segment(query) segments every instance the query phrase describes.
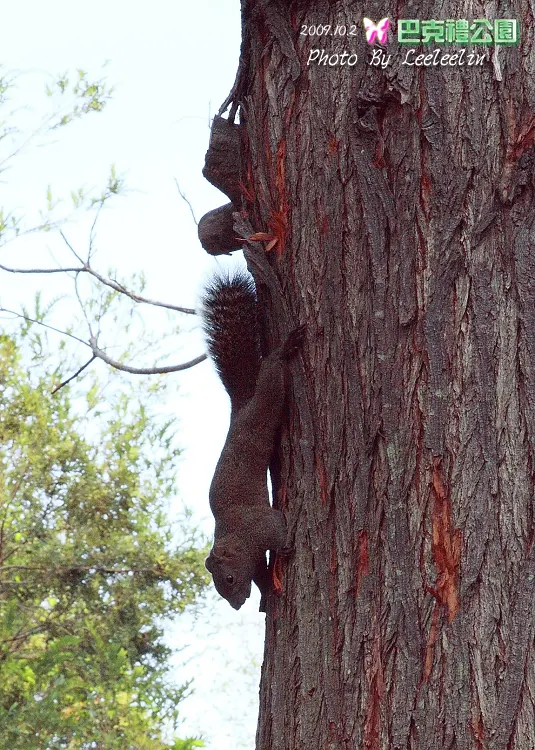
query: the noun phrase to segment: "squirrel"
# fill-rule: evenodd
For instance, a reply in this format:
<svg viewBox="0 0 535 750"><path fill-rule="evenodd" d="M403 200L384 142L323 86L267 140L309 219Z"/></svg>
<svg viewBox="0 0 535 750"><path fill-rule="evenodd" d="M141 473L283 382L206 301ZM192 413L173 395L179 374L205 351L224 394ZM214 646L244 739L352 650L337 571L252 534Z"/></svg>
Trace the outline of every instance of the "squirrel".
<svg viewBox="0 0 535 750"><path fill-rule="evenodd" d="M304 338L304 325L293 330L282 345L265 357L261 358L257 301L254 283L251 276L242 270L232 274L215 276L203 294L202 316L208 351L231 401L230 427L209 491L210 507L215 519L214 543L205 564L212 577L218 593L228 601L235 610L239 609L250 595L253 580L261 592L260 611L265 611L266 597L270 587L270 578L266 561L266 550L286 550L287 529L283 514L270 505L267 482L267 471L273 452L276 433L281 424L286 394L286 365L298 352Z"/></svg>

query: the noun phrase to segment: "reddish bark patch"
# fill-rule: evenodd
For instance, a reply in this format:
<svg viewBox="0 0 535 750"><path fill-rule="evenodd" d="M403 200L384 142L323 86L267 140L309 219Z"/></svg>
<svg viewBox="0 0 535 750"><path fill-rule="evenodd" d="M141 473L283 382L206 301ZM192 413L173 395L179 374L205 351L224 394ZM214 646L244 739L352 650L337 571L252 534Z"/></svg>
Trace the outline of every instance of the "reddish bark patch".
<svg viewBox="0 0 535 750"><path fill-rule="evenodd" d="M365 530L361 530L358 534L358 560L356 580L356 596L358 596L363 577L369 573L369 561L368 538L367 534Z"/></svg>
<svg viewBox="0 0 535 750"><path fill-rule="evenodd" d="M287 508L287 489L286 484L283 484L280 491L280 506L283 510Z"/></svg>
<svg viewBox="0 0 535 750"><path fill-rule="evenodd" d="M277 257L280 257L284 251L286 245L289 209L289 205L286 187L286 171L285 167L286 153L286 142L284 138L279 143L276 155L276 164L275 185L277 189L279 198L279 205L277 210L272 213L268 222L271 231L276 236L278 241L276 247Z"/></svg>
<svg viewBox="0 0 535 750"><path fill-rule="evenodd" d="M379 139L377 143L372 163L375 168L380 169L386 168L387 164L384 158L384 143L382 139Z"/></svg>
<svg viewBox="0 0 535 750"><path fill-rule="evenodd" d="M241 193L246 201L250 203L254 202L255 197L253 184L252 181L252 177L248 172L248 185L244 184L244 182L240 181L238 183Z"/></svg>
<svg viewBox="0 0 535 750"><path fill-rule="evenodd" d="M379 636L377 633L374 640L370 673L370 684L369 699L364 730L364 747L373 750L378 750L380 746L381 712L380 714L381 702L384 692L384 680L383 671L380 653L380 643Z"/></svg>
<svg viewBox="0 0 535 750"><path fill-rule="evenodd" d="M281 256L285 248L287 235L287 215L281 210L278 211L274 211L270 216L268 220L268 225L274 239L273 246L276 247L277 258Z"/></svg>
<svg viewBox="0 0 535 750"><path fill-rule="evenodd" d="M274 589L278 596L282 594L282 582L283 576L282 565L282 561L281 557L277 555L273 567L273 572L272 576Z"/></svg>
<svg viewBox="0 0 535 750"><path fill-rule="evenodd" d="M432 517L432 550L435 563L438 570L438 577L436 586L433 590L434 595L440 603L448 609L448 621L452 621L459 610L458 589L458 574L460 561L461 543L461 534L459 529L453 528L451 502L441 471L441 460L438 456L433 461L433 476L432 485L435 499Z"/></svg>
<svg viewBox="0 0 535 750"><path fill-rule="evenodd" d="M479 710L472 720L472 725L473 735L476 742L476 746L478 750L483 750L486 746L485 729L484 725L480 711Z"/></svg>
<svg viewBox="0 0 535 750"><path fill-rule="evenodd" d="M340 144L338 139L336 139L334 135L330 133L328 141L328 146L329 152L332 156L338 153L340 148Z"/></svg>
<svg viewBox="0 0 535 750"><path fill-rule="evenodd" d="M516 139L516 143L515 156L518 158L527 150L535 144L535 116L530 116L527 121L522 126L519 134Z"/></svg>

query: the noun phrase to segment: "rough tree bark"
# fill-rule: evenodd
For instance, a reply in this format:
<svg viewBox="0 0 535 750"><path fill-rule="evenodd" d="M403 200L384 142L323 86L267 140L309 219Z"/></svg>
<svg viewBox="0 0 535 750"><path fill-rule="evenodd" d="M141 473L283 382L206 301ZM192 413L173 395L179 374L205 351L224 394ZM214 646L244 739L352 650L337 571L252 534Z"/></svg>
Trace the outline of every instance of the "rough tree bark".
<svg viewBox="0 0 535 750"><path fill-rule="evenodd" d="M236 83L228 103L232 121L238 107L245 140L241 217L234 226L239 237L249 228L264 244L249 251L272 343L299 321L308 323L305 353L292 367L291 415L281 437L278 499L296 525L295 555L282 565L282 595L269 601L257 750L382 748L524 750L535 747L535 573L534 540L535 418L535 204L534 199L535 73L533 5L523 0L504 5L423 4L392 7L375 2L365 8L355 2L243 0L243 49ZM368 65L371 52L361 31L363 14L375 18L521 18L521 45L490 50L483 66L415 68L400 64L405 52L392 37L386 51L393 56L385 71ZM359 54L355 66L306 65L311 48ZM302 25L318 24L357 26L358 36L341 38L302 35Z"/></svg>

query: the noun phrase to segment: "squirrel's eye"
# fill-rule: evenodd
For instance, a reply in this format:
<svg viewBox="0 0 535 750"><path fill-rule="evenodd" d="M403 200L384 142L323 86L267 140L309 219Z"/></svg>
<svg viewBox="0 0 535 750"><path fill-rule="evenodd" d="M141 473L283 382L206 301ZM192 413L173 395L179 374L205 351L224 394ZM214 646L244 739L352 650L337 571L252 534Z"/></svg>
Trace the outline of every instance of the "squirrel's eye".
<svg viewBox="0 0 535 750"><path fill-rule="evenodd" d="M230 574L226 576L226 579L227 583L232 584L234 582L234 578L233 575Z"/></svg>

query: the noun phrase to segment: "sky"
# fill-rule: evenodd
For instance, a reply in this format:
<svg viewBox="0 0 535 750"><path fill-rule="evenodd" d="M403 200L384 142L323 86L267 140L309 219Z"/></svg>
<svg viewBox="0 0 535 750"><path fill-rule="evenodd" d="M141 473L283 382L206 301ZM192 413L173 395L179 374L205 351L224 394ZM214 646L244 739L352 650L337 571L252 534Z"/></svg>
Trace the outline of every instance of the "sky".
<svg viewBox="0 0 535 750"><path fill-rule="evenodd" d="M53 137L33 139L0 177L0 205L14 209L37 222L48 189L68 207L71 189L96 189L105 183L112 164L125 179L127 190L98 218L95 265L102 272L115 267L123 278L141 271L147 279L146 296L180 305L196 307L202 287L218 263L201 249L190 210L178 194L175 179L193 207L197 220L206 212L227 202L227 198L204 180L201 172L208 143L210 122L233 85L241 44L238 0L156 1L97 0L87 3L58 0L43 2L22 0L3 7L1 72L17 79L10 115L27 133L36 128L50 103L44 95L45 84L66 71L86 70L91 78L105 77L115 91L105 110L54 132ZM259 671L262 657L264 616L258 613L258 598L251 598L238 613L215 595L196 619L187 616L167 625L167 642L181 649L174 660L174 675L180 683L193 677L197 691L182 704L182 735L204 733L209 750L253 747L256 724ZM178 386L178 395L161 409L178 414L183 452L179 470L180 495L208 535L214 530L208 507L208 487L228 426L228 399L207 361L194 369L170 376ZM0 302L5 308L31 303L33 291L42 288L46 299L66 294L61 316L74 315L78 307L64 278L0 276ZM31 235L1 249L0 262L17 267L49 266L68 258L68 251L53 238ZM173 339L168 351L169 365L189 359L204 351L197 320L190 318L185 324L191 331ZM64 230L74 248L83 253L88 243L90 217L82 215L69 220ZM102 332L105 345L121 339L121 330ZM158 312L145 310L149 324L159 329ZM152 366L152 361L135 361L140 366ZM172 322L182 324L182 316Z"/></svg>

